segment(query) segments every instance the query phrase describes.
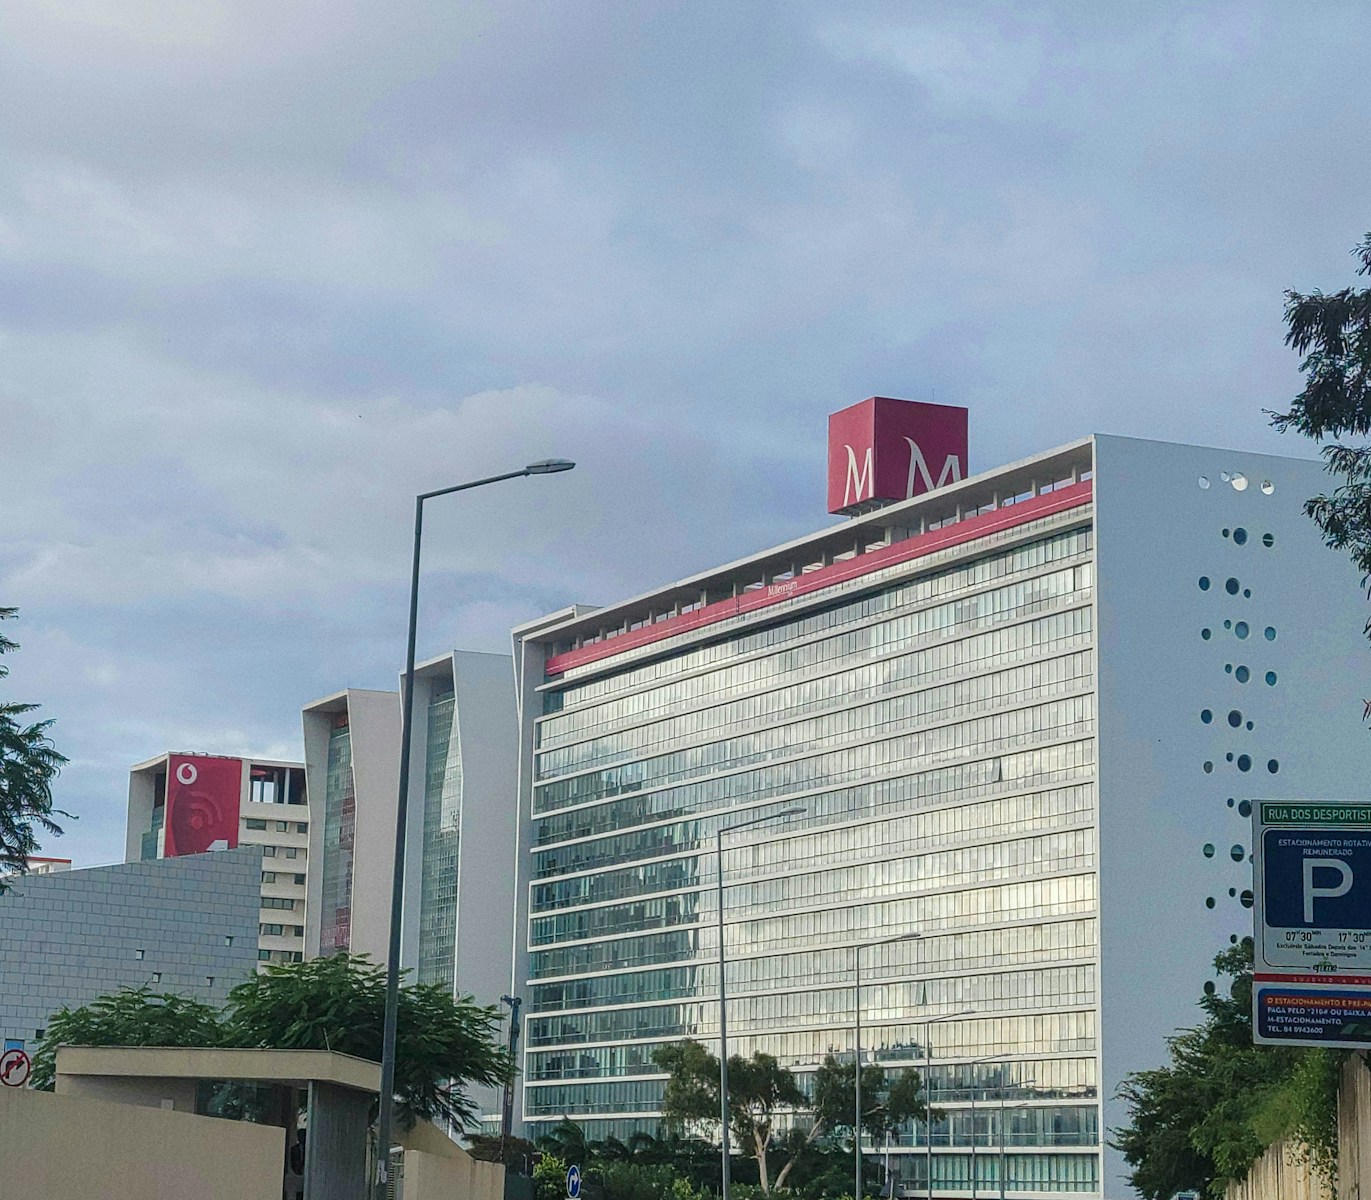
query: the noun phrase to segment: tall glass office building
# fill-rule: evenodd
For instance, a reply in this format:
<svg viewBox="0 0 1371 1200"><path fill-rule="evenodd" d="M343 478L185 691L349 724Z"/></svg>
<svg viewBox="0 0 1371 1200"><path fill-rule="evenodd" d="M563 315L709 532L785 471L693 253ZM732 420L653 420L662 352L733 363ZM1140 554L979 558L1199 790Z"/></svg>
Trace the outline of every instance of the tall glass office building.
<svg viewBox="0 0 1371 1200"><path fill-rule="evenodd" d="M520 931L514 978L526 1001L522 1120L530 1135L569 1114L594 1138L659 1128L663 1078L651 1059L660 1045L691 1036L718 1050L716 830L789 806L803 815L723 835L729 1053L769 1052L804 1078L830 1053L852 1060L855 946L919 934L863 953L862 1043L870 1061L923 1074L942 1118L902 1128L890 1149L896 1194L1131 1195L1105 1132L1125 1119L1113 1095L1124 1073L1163 1061L1166 1035L1189 1021L1214 955L1248 927L1246 854L1217 859L1212 844L1242 841L1238 801L1254 761L1286 764L1282 781L1316 793L1348 783L1275 718L1313 702L1333 739L1360 737L1356 713L1319 688L1360 634L1356 580L1298 513L1316 464L1096 437L866 513L807 538L604 609L569 609L514 631L522 718ZM1262 625L1296 609L1311 573L1338 594L1332 629L1239 643L1208 580L1233 573L1259 601ZM1239 736L1199 718L1234 691L1259 719ZM1254 670L1280 658L1281 685L1262 683ZM1272 535L1272 546L1230 534L1241 523ZM1256 660L1240 685L1231 661L1239 648ZM1220 753L1244 737L1263 744L1251 754ZM1227 486L1241 465L1255 486Z"/></svg>

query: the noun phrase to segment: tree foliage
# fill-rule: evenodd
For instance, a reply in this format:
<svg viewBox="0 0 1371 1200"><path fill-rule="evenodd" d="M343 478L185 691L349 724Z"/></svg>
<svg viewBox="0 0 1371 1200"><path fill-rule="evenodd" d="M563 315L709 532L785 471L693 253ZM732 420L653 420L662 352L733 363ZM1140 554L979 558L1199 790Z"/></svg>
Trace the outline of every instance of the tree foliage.
<svg viewBox="0 0 1371 1200"><path fill-rule="evenodd" d="M50 1087L59 1045L151 1045L331 1050L378 1062L381 1057L386 970L363 956L342 954L301 963L273 964L232 990L223 1013L178 996L152 994L145 988L125 990L76 1009L64 1009L50 1020L35 1059L35 1079ZM443 987L402 982L399 997L396 1054L397 1113L410 1124L417 1118L466 1125L477 1115L462 1089L469 1084L496 1086L503 1084L510 1071L506 1053L495 1041L499 1017L495 1009L476 1006L469 997L457 1000Z"/></svg>
<svg viewBox="0 0 1371 1200"><path fill-rule="evenodd" d="M1336 1093L1341 1054L1321 1048L1253 1045L1251 1024L1252 942L1246 939L1215 957L1217 972L1233 980L1226 994L1219 987L1199 1001L1206 1019L1196 1028L1183 1031L1169 1041L1170 1065L1129 1075L1118 1092L1129 1106L1130 1124L1114 1132L1115 1143L1131 1167L1132 1185L1148 1200L1167 1200L1178 1192L1193 1190L1221 1198L1229 1182L1243 1180L1255 1160L1273 1143L1283 1138L1302 1143L1312 1164L1331 1180L1336 1160Z"/></svg>
<svg viewBox="0 0 1371 1200"><path fill-rule="evenodd" d="M1275 427L1282 431L1292 430L1317 441L1334 440L1321 448L1329 471L1341 481L1331 493L1308 499L1305 509L1323 532L1328 546L1348 553L1366 579L1371 579L1371 445L1365 440L1371 431L1371 288L1346 288L1330 294L1286 292L1285 319L1287 327L1286 343L1302 356L1300 367L1306 384L1286 412L1269 414ZM1371 274L1371 236L1370 232L1353 251L1360 275Z"/></svg>
<svg viewBox="0 0 1371 1200"><path fill-rule="evenodd" d="M49 720L31 722L26 719L39 707L34 704L0 700L0 876L7 872L25 873L29 859L38 849L36 829L56 836L62 833L61 827L53 820L52 785L67 759L56 750L48 734L53 722ZM0 634L0 655L19 649L17 643ZM0 620L15 618L18 609L0 607ZM0 681L8 675L8 668L0 663ZM7 889L0 877L0 893Z"/></svg>
<svg viewBox="0 0 1371 1200"><path fill-rule="evenodd" d="M907 1070L889 1076L880 1065L866 1065L861 1070L862 1132L877 1144L911 1119L922 1119L927 1111L921 1079L917 1071ZM803 1144L810 1145L821 1136L846 1131L850 1136L856 1121L856 1063L841 1063L834 1054L828 1054L814 1075L811 1102L814 1118ZM802 1147L798 1147L777 1179L777 1187L784 1187L790 1169L799 1161Z"/></svg>
<svg viewBox="0 0 1371 1200"><path fill-rule="evenodd" d="M60 1045L200 1047L221 1045L222 1031L218 1010L191 999L170 993L154 993L147 987L125 989L76 1008L64 1007L49 1018L43 1038L34 1056L31 1087L51 1091L55 1085L56 1050Z"/></svg>
<svg viewBox="0 0 1371 1200"><path fill-rule="evenodd" d="M740 1146L748 1149L758 1166L760 1187L767 1194L772 1190L768 1158L776 1113L803 1108L807 1102L793 1075L772 1056L758 1051L749 1059L731 1055L728 1061L730 1131ZM678 1127L694 1123L719 1124L721 1116L719 1059L694 1039L659 1047L653 1061L669 1075L661 1107L668 1124Z"/></svg>
<svg viewBox="0 0 1371 1200"><path fill-rule="evenodd" d="M364 956L340 954L299 963L271 965L231 991L225 1021L226 1044L277 1048L328 1049L375 1061L381 1058L387 970ZM458 1001L441 985L403 983L399 994L395 1078L398 1113L407 1124L419 1118L465 1126L478 1115L461 1089L464 1084L500 1086L510 1071L505 1051L496 1044L499 1021L497 1010L475 1005L469 997Z"/></svg>

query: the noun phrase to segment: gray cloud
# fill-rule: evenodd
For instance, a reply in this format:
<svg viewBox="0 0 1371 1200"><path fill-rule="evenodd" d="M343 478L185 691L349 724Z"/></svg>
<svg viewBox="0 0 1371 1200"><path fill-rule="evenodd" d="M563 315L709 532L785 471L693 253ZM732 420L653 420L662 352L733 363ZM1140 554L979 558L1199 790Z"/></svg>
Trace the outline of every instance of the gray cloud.
<svg viewBox="0 0 1371 1200"><path fill-rule="evenodd" d="M1297 387L1294 362L1281 345L1281 289L1344 283L1371 183L1360 78L1361 6L1210 5L636 4L363 5L75 0L7 5L0 22L0 263L0 601L24 607L11 691L43 702L72 761L58 797L83 818L58 846L89 862L118 857L126 765L169 746L284 753L297 743L299 704L344 685L390 686L400 656L412 493L554 453L579 460L574 475L510 484L434 507L426 553L423 647L504 648L509 624L571 601L608 600L821 525L824 415L876 391L972 406L974 466L987 467L1095 429L1269 449L1283 446L1260 417Z"/></svg>

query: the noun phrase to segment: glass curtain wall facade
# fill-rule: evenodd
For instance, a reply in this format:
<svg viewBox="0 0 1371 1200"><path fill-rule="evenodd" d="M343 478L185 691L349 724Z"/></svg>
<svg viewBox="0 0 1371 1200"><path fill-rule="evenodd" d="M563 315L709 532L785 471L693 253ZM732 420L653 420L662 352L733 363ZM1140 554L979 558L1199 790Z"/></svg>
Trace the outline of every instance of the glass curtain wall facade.
<svg viewBox="0 0 1371 1200"><path fill-rule="evenodd" d="M782 804L803 806L804 817L724 837L730 1054L768 1053L804 1077L830 1053L852 1056L854 945L916 932L922 939L870 948L863 956L863 1048L889 1070L930 1069L931 1100L946 1114L932 1126L934 1187L970 1189L997 1190L1099 1192L1097 818L1092 529L1088 505L1066 518L1035 521L1012 547L969 546L934 565L909 564L894 581L784 617L762 611L710 642L610 668L574 669L544 692L533 754L531 877L528 898L524 1113L531 1134L569 1114L594 1138L658 1130L663 1080L651 1062L659 1045L690 1036L718 1051L715 830ZM924 1187L926 1128L909 1124L894 1138L893 1170L904 1187Z"/></svg>
<svg viewBox="0 0 1371 1200"><path fill-rule="evenodd" d="M351 730L344 715L329 733L325 789L320 952L324 955L349 950L351 943L351 915L356 817L356 803L351 750Z"/></svg>
<svg viewBox="0 0 1371 1200"><path fill-rule="evenodd" d="M422 983L438 983L453 987L455 969L462 778L462 763L458 728L455 722L455 694L450 683L445 690L436 692L428 705L417 979Z"/></svg>

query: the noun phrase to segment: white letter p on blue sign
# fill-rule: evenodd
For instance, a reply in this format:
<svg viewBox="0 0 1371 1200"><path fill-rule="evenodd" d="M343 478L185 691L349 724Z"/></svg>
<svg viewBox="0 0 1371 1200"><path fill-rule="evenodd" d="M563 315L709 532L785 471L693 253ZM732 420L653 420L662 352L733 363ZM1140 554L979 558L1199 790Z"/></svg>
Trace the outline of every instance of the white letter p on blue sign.
<svg viewBox="0 0 1371 1200"><path fill-rule="evenodd" d="M1336 898L1347 894L1351 889L1353 882L1353 874L1350 866L1341 860L1332 858L1303 857L1303 915L1306 923L1314 923L1314 901L1319 898ZM1319 887L1314 884L1314 872L1320 868L1339 872L1340 881L1332 887Z"/></svg>

